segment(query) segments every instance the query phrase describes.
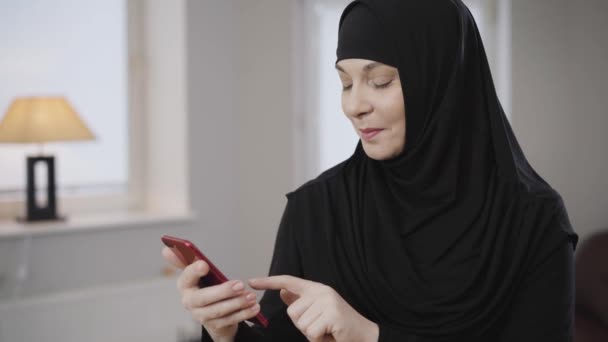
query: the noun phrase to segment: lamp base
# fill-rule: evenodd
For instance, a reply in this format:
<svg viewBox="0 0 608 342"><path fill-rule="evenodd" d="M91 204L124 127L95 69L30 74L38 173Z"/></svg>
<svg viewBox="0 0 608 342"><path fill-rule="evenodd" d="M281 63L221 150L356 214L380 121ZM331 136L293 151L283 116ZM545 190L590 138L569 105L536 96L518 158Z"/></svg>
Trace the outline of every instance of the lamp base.
<svg viewBox="0 0 608 342"><path fill-rule="evenodd" d="M17 221L24 222L65 220L66 219L57 215L56 204L55 169L54 156L27 156L27 182L26 189L27 193L26 202L26 217L17 217ZM41 163L45 165L47 170L47 181L46 202L46 206L40 206L36 200L36 190L35 167L37 163Z"/></svg>

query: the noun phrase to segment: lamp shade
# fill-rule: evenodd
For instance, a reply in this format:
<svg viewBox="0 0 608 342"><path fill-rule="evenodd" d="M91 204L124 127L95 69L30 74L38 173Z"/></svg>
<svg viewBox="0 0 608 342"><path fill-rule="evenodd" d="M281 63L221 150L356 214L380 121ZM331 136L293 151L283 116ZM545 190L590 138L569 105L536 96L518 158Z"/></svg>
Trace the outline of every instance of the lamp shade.
<svg viewBox="0 0 608 342"><path fill-rule="evenodd" d="M95 138L93 134L64 97L19 97L12 102L6 114L0 124L0 142L23 143L39 143L55 141L65 141L94 140Z"/></svg>

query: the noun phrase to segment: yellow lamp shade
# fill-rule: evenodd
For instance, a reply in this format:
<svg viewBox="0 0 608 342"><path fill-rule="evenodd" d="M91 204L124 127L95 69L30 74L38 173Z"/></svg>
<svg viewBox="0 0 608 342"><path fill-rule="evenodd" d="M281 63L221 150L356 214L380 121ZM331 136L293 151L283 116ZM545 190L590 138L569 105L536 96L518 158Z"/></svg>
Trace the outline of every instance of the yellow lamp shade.
<svg viewBox="0 0 608 342"><path fill-rule="evenodd" d="M11 104L6 114L0 124L0 142L23 143L39 143L55 141L95 140L95 137L69 103L64 97L21 97L15 99Z"/></svg>

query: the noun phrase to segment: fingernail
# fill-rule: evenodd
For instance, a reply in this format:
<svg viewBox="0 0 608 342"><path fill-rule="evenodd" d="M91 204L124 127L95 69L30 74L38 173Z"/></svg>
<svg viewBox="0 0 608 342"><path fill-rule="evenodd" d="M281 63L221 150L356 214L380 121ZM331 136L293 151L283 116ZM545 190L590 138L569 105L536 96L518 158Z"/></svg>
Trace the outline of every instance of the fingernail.
<svg viewBox="0 0 608 342"><path fill-rule="evenodd" d="M255 299L256 297L256 295L252 293L251 293L247 295L246 298L249 301L251 301Z"/></svg>
<svg viewBox="0 0 608 342"><path fill-rule="evenodd" d="M243 289L244 287L243 283L239 281L240 282L238 282L231 288L235 291L239 291Z"/></svg>
<svg viewBox="0 0 608 342"><path fill-rule="evenodd" d="M256 312L260 309L260 305L259 304L255 304L252 308L251 306L251 310L252 312Z"/></svg>

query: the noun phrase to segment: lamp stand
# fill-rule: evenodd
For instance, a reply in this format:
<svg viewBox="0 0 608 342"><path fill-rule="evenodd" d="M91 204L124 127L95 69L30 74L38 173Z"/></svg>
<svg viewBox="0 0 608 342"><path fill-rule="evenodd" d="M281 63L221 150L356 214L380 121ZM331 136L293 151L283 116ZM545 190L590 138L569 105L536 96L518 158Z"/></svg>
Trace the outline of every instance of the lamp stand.
<svg viewBox="0 0 608 342"><path fill-rule="evenodd" d="M49 220L63 220L64 218L58 216L57 213L56 188L55 181L55 169L54 156L27 156L27 163L26 208L26 218L18 218L18 220L27 222ZM35 167L37 163L42 163L46 165L47 171L47 179L46 206L39 206L36 200L36 188Z"/></svg>

